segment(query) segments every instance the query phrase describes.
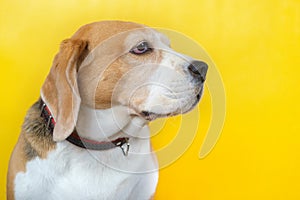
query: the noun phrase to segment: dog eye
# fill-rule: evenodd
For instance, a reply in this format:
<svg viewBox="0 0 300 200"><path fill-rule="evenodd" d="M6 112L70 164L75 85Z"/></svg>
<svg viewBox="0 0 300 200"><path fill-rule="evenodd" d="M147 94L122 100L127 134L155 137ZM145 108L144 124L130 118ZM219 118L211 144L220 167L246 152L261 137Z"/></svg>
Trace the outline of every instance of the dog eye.
<svg viewBox="0 0 300 200"><path fill-rule="evenodd" d="M140 43L130 51L131 53L139 55L139 54L143 54L151 50L152 50L149 46L149 44L145 41L144 41Z"/></svg>

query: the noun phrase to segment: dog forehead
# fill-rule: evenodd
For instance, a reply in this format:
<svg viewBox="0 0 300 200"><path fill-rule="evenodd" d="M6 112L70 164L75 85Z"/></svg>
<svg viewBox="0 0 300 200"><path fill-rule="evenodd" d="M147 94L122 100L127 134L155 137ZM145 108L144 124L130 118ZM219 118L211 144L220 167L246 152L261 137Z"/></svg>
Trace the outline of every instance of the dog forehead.
<svg viewBox="0 0 300 200"><path fill-rule="evenodd" d="M150 43L153 47L168 46L170 45L170 42L168 38L163 34L159 32L154 29L148 27L144 27L144 28L135 29L135 30L128 31L127 37L126 37L124 42L125 46L131 46L137 44L138 42L145 41L150 42Z"/></svg>
<svg viewBox="0 0 300 200"><path fill-rule="evenodd" d="M108 39L114 36L119 35L122 33L123 37L126 37L126 35L131 33L131 31L138 29L145 29L146 26L144 25L131 22L117 21L103 21L99 22L96 22L82 26L78 30L72 37L72 39L77 39L84 40L88 41L89 45L89 50L93 49L103 41Z"/></svg>

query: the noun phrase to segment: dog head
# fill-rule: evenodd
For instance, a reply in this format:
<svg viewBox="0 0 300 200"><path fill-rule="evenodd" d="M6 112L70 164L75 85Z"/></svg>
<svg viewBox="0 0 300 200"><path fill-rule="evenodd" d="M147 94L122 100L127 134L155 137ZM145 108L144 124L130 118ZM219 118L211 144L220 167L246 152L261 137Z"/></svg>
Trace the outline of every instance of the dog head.
<svg viewBox="0 0 300 200"><path fill-rule="evenodd" d="M155 30L145 26L129 22L111 21L106 21L86 25L79 29L70 39L63 42L59 52L55 58L50 72L41 90L41 96L50 109L56 121L54 132L54 139L58 141L66 138L74 129L78 115L80 103L95 109L105 109L120 105L128 108L129 115L142 117L147 120L153 120L158 117L166 117L188 112L197 104L201 97L208 67L204 62L195 60L185 55L180 54L171 49L168 38Z"/></svg>

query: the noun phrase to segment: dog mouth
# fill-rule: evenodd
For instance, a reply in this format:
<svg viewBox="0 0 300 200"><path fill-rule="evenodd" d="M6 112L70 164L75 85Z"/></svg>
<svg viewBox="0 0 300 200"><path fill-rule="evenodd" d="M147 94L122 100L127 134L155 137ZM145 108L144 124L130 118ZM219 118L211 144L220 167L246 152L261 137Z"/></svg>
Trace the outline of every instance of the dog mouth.
<svg viewBox="0 0 300 200"><path fill-rule="evenodd" d="M192 110L199 102L201 100L203 88L200 88L197 92L194 97L189 100L190 103L189 104L182 107L182 106L177 107L177 106L170 110L165 110L163 105L160 106L160 109L152 109L153 111L146 109L138 109L138 107L136 106L131 105L130 107L131 113L130 111L130 115L134 116L138 116L146 120L147 121L152 121L158 118L163 118L175 116L179 114L184 114Z"/></svg>
<svg viewBox="0 0 300 200"><path fill-rule="evenodd" d="M162 118L174 116L181 113L182 114L189 112L192 109L198 104L201 98L202 94L202 90L200 90L200 91L196 96L195 100L188 110L187 110L183 112L182 111L178 113L179 112L162 113L158 113L145 110L139 111L141 112L136 112L136 116L137 115L143 118L148 121L152 121L158 118Z"/></svg>

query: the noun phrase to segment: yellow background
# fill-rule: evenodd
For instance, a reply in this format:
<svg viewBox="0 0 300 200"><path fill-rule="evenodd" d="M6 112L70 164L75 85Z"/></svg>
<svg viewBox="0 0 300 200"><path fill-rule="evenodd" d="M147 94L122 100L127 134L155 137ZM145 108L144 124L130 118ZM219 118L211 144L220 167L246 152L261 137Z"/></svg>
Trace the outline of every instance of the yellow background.
<svg viewBox="0 0 300 200"><path fill-rule="evenodd" d="M119 19L133 21L153 26L176 30L194 39L206 49L218 67L226 89L226 120L220 140L209 156L202 160L198 159L199 150L208 127L211 114L209 92L205 95L200 105L201 117L198 134L190 147L180 159L160 171L160 180L156 196L157 200L174 199L201 199L205 200L236 199L300 199L300 127L299 123L300 101L300 1L296 0L179 0L175 1L171 0L124 1L120 0L83 0L79 1L65 0L33 1L0 0L0 86L1 90L0 109L0 146L1 150L0 181L0 199L5 199L5 179L9 155L17 139L26 110L38 98L41 85L50 67L54 55L57 51L60 41L68 37L80 26L89 22L107 19ZM159 147L161 142L167 142L167 137L160 141L154 140L154 146Z"/></svg>

